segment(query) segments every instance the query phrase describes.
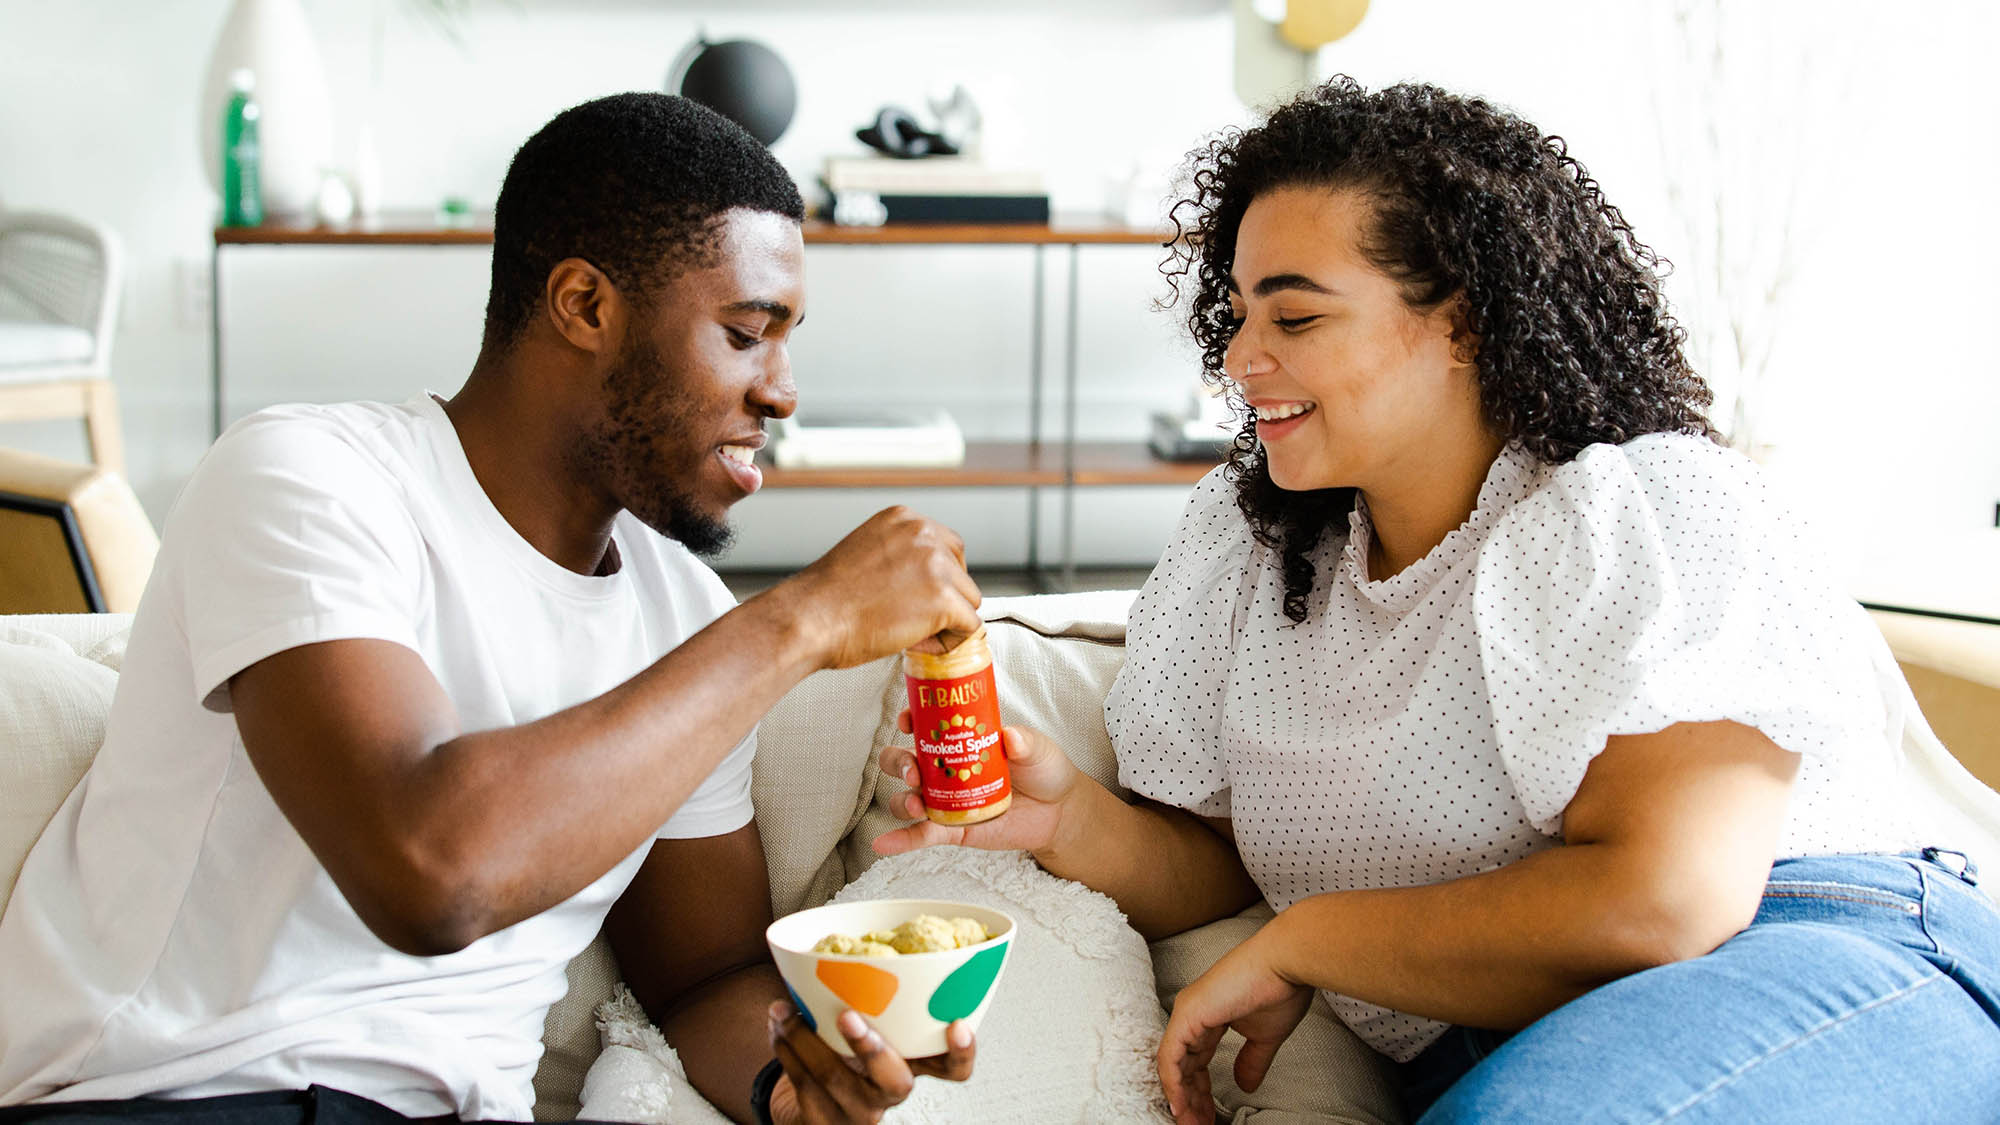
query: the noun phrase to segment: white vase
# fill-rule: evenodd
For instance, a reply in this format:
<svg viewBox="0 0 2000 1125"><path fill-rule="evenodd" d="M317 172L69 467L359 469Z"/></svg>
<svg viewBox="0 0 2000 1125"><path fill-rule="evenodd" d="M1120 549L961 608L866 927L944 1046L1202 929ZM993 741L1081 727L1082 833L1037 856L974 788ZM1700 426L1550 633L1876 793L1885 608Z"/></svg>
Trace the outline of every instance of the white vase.
<svg viewBox="0 0 2000 1125"><path fill-rule="evenodd" d="M325 226L343 226L352 221L356 213L356 202L355 195L345 179L337 173L327 172L315 197L314 216L318 223Z"/></svg>
<svg viewBox="0 0 2000 1125"><path fill-rule="evenodd" d="M254 97L261 107L259 179L265 212L275 216L310 214L330 158L332 126L331 102L321 58L299 0L234 0L211 55L197 122L207 178L219 190L221 135L232 73L247 67L256 77Z"/></svg>

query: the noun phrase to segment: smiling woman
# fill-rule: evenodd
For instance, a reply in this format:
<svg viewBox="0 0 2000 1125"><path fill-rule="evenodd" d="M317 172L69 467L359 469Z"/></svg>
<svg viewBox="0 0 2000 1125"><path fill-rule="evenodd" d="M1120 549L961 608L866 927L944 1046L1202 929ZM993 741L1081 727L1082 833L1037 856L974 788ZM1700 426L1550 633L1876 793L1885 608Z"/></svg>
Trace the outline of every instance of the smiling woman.
<svg viewBox="0 0 2000 1125"><path fill-rule="evenodd" d="M1145 934L1170 934L1234 912L1260 894L1277 916L1177 995L1156 1062L1180 1125L1212 1122L1209 1070L1226 1029L1242 1034L1234 1075L1251 1091L1319 993L1355 1034L1398 1065L1408 1111L1425 1122L1547 1120L1981 1120L2000 1096L2000 916L1948 850L1976 845L1913 813L1898 742L1912 704L1871 623L1824 573L1752 463L1715 442L1702 412L1709 393L1686 364L1648 252L1559 141L1490 104L1420 85L1370 92L1338 79L1196 152L1168 274L1183 291L1207 376L1234 391L1244 421L1231 462L1205 477L1131 611L1126 661L1104 707L1122 785L1147 801L1121 801L1029 732L1007 732L1014 811L955 834L926 822L889 841L1028 848L1045 867L1110 895ZM1947 1091L1926 1061L1944 1047L1970 1080Z"/></svg>
<svg viewBox="0 0 2000 1125"><path fill-rule="evenodd" d="M1272 331L1297 333L1340 318L1341 348L1368 348L1368 368L1385 377L1386 348L1402 349L1397 364L1449 357L1451 387L1401 388L1399 406L1415 412L1425 399L1459 395L1471 376L1483 424L1551 462L1565 461L1593 442L1618 443L1652 431L1714 436L1703 413L1712 396L1681 353L1684 334L1666 308L1654 270L1658 262L1563 144L1520 119L1427 86L1398 86L1373 94L1342 78L1308 93L1248 133L1222 136L1196 152L1191 168L1192 195L1173 208L1177 237L1165 272L1187 304L1187 324L1203 354L1205 378L1232 388L1231 345L1240 364L1261 362L1249 352ZM1315 573L1306 554L1328 529L1339 530L1365 481L1341 477L1278 482L1287 458L1270 453L1252 416L1238 435L1231 458L1238 496L1260 539L1283 552L1287 615L1300 621ZM1238 258L1244 245L1270 247L1291 275L1246 276L1267 266ZM1378 469L1416 450L1342 451ZM1312 322L1271 302L1279 295L1314 304ZM1313 341L1327 368L1347 370L1349 360ZM1249 322L1239 284L1249 284L1261 318ZM1456 444L1421 426L1432 452ZM1309 240L1297 248L1273 243L1276 234ZM1369 428L1384 419L1373 413L1348 424ZM1343 286L1355 295L1312 291Z"/></svg>
<svg viewBox="0 0 2000 1125"><path fill-rule="evenodd" d="M1841 1118L1973 1119L2000 1091L1995 974L1960 967L2000 964L2000 918L1930 842L1901 799L1895 735L1910 698L1859 609L1823 575L1750 463L1717 445L1648 250L1559 140L1484 102L1417 85L1370 92L1340 79L1195 152L1168 275L1184 293L1207 376L1238 394L1244 421L1229 465L1204 482L1131 614L1129 659L1105 707L1124 782L1136 793L1223 825L1245 869L1279 917L1178 996L1158 1064L1180 1120L1206 1121L1207 1065L1226 1026L1245 1035L1236 1074L1250 1088L1318 988L1357 1034L1400 1064L1410 1115L1436 1121L1625 1119L1634 1111L1776 1118L1807 1104ZM1961 1095L1892 1079L1905 1019L1994 1074ZM1104 873L1102 887L1142 917L1148 895ZM1878 928L1861 903L1925 925ZM1823 1042L1829 1017L1853 1046ZM1658 1057L1709 1060L1659 1072ZM1093 850L1152 851L1130 839Z"/></svg>

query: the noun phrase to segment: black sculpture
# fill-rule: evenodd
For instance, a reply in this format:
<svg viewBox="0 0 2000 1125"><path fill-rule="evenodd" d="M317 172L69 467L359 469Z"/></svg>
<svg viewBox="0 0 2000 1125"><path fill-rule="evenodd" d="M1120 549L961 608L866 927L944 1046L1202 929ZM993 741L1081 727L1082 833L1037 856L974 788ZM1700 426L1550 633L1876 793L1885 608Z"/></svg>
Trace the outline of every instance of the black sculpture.
<svg viewBox="0 0 2000 1125"><path fill-rule="evenodd" d="M711 108L738 124L767 147L776 141L790 124L798 102L795 81L777 53L757 42L742 39L712 43L700 36L684 50L672 69L665 88Z"/></svg>
<svg viewBox="0 0 2000 1125"><path fill-rule="evenodd" d="M924 129L910 112L897 106L884 106L874 122L856 132L857 139L890 157L910 159L932 156L958 155L960 149L940 133Z"/></svg>

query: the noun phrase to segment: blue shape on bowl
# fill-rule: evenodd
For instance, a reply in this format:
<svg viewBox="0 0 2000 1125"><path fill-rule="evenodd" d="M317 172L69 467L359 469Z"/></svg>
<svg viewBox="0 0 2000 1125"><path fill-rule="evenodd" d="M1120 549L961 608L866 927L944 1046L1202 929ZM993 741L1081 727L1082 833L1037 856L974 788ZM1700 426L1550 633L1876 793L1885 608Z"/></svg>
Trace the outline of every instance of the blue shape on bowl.
<svg viewBox="0 0 2000 1125"><path fill-rule="evenodd" d="M1007 944L1003 942L975 954L943 981L931 996L928 1005L929 1014L935 1019L946 1023L971 1015L984 1000L995 980L1005 959Z"/></svg>
<svg viewBox="0 0 2000 1125"><path fill-rule="evenodd" d="M811 1012L793 988L787 982L785 988L796 1010L810 1030L817 1031L817 1024Z"/></svg>

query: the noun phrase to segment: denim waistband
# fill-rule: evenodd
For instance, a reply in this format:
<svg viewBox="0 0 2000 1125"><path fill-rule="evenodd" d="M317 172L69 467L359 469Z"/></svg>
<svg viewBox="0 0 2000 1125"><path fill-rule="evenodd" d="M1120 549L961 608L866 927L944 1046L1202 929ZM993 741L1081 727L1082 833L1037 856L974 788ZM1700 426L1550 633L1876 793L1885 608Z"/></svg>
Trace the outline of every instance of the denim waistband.
<svg viewBox="0 0 2000 1125"><path fill-rule="evenodd" d="M1899 853L1853 853L1788 857L1775 861L1767 881L1780 884L1795 880L1824 880L1856 883L1890 891L1915 891L1917 869L1950 876L1953 883L1975 888L1981 881L1978 866L1967 853L1947 848L1928 846Z"/></svg>
<svg viewBox="0 0 2000 1125"><path fill-rule="evenodd" d="M1963 852L1935 847L1926 847L1913 854L1917 858L1944 868L1969 885L1978 886L1979 874L1977 866L1969 856Z"/></svg>

